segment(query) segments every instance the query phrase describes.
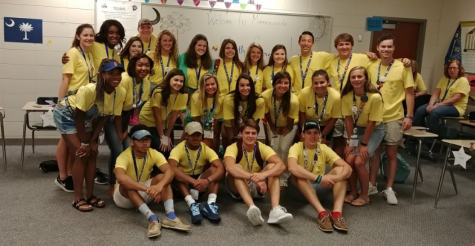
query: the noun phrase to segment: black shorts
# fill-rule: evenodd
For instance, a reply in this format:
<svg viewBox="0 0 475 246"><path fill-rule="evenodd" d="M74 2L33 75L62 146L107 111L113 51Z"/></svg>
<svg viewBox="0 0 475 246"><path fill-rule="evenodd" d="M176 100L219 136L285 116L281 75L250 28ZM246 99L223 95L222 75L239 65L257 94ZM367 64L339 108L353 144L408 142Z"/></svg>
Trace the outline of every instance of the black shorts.
<svg viewBox="0 0 475 246"><path fill-rule="evenodd" d="M330 132L325 136L325 138L327 141L331 140L332 136L333 136L334 128L332 128ZM324 131L322 130L324 130L326 126L320 126L320 133Z"/></svg>

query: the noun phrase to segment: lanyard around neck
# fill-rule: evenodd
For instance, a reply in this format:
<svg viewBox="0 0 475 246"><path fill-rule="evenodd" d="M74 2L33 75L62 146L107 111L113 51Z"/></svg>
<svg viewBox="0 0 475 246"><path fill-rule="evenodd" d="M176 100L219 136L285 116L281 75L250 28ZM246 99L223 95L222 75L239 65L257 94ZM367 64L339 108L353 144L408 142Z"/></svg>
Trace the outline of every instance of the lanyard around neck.
<svg viewBox="0 0 475 246"><path fill-rule="evenodd" d="M357 123L364 107L365 106L365 102L361 101L359 109L357 108L356 103L356 95L354 90L353 93L353 103L352 110L354 118L354 127L355 129L357 127ZM365 92L361 98L364 97L366 97L366 92Z"/></svg>
<svg viewBox="0 0 475 246"><path fill-rule="evenodd" d="M249 172L252 173L252 169L255 159L256 152L257 148L257 142L254 146L253 153L252 161L250 165L249 162L246 149L242 145L242 150L245 156L246 161L247 163L247 167Z"/></svg>
<svg viewBox="0 0 475 246"><path fill-rule="evenodd" d="M319 123L322 119L325 112L325 110L328 98L328 92L327 92L323 100L323 107L320 114L318 114L318 109L319 107L317 94L316 93L314 94L315 98L315 106L314 104L315 111L315 115L316 113L318 117L318 121Z"/></svg>
<svg viewBox="0 0 475 246"><path fill-rule="evenodd" d="M147 51L151 51L151 42L152 38L151 36L148 46Z"/></svg>
<svg viewBox="0 0 475 246"><path fill-rule="evenodd" d="M113 50L112 53L112 58L109 57L109 54L108 49L109 49L106 44L107 43L104 43L107 56L108 59L114 59L114 57L115 49L111 49Z"/></svg>
<svg viewBox="0 0 475 246"><path fill-rule="evenodd" d="M308 161L308 152L305 147L305 143L303 143L303 150L304 162L304 166L307 171ZM320 149L319 151L318 146L316 146L314 155L314 159L312 163L312 165L314 168L317 163L318 159L318 154L320 153Z"/></svg>
<svg viewBox="0 0 475 246"><path fill-rule="evenodd" d="M346 67L345 65L343 76L340 76L339 69L340 71L340 58L338 58L338 65L337 70L338 78L340 82L340 91L341 93L344 82L345 77L351 61L352 59L352 54L351 54L349 59L348 60Z"/></svg>
<svg viewBox="0 0 475 246"><path fill-rule="evenodd" d="M282 102L280 103L279 108L277 111L276 102L276 93L274 90L274 117L275 121L274 122L274 127L276 131L278 118L279 117L282 107Z"/></svg>
<svg viewBox="0 0 475 246"><path fill-rule="evenodd" d="M86 56L84 51L80 45L79 44L79 48L81 52L86 63L89 78L89 82L90 84L92 82L91 69L92 71L91 64L89 53L88 54L88 59L86 59ZM88 61L89 58L89 63Z"/></svg>
<svg viewBox="0 0 475 246"><path fill-rule="evenodd" d="M190 167L192 171L193 175L195 175L195 170L197 166L198 162L201 153L202 147L200 142L200 147L198 151L194 165L192 165L192 163L190 155L187 147L186 143L186 141L184 145L188 160Z"/></svg>
<svg viewBox="0 0 475 246"><path fill-rule="evenodd" d="M179 94L177 91L176 95L173 105L169 113L168 110L168 103L165 107L166 110L165 111L167 115L166 119L164 120L167 121L171 114L171 111L172 113L174 107L176 103L177 98Z"/></svg>
<svg viewBox="0 0 475 246"><path fill-rule="evenodd" d="M457 77L452 83L451 85L450 83L450 79L449 77L447 84L445 92L443 98L442 97L441 101L444 101L447 95L448 91L452 86L458 79Z"/></svg>
<svg viewBox="0 0 475 246"><path fill-rule="evenodd" d="M135 172L136 174L137 182L140 182L143 172L146 162L146 158L147 154L144 155L143 165L139 176L138 171L138 170L136 162L136 160L133 149L131 148L132 155L134 163Z"/></svg>
<svg viewBox="0 0 475 246"><path fill-rule="evenodd" d="M234 59L232 62L231 77L228 76L228 70L227 72L226 62L223 62L224 64L224 68L226 75L228 83L228 90L230 90L230 86L232 82L233 77L234 63ZM222 60L224 61L224 59Z"/></svg>
<svg viewBox="0 0 475 246"><path fill-rule="evenodd" d="M142 80L141 84L141 88L139 93L138 94L138 99L137 96L137 84L135 76L133 79L134 83L133 96L133 108L135 108L140 107L143 103L141 99L142 99L143 89L143 85L144 81Z"/></svg>
<svg viewBox="0 0 475 246"><path fill-rule="evenodd" d="M303 72L302 61L302 56L300 56L300 68L302 80L302 89L304 88L306 76L307 76L308 71L313 55L313 51L311 54L308 62L307 65L305 72L305 73Z"/></svg>
<svg viewBox="0 0 475 246"><path fill-rule="evenodd" d="M166 68L164 68L163 63L163 57L160 53L160 61L162 70L162 74L163 78L164 79L168 72L169 69L170 59L171 61L170 56L168 56L168 60Z"/></svg>
<svg viewBox="0 0 475 246"><path fill-rule="evenodd" d="M380 90L385 82L386 82L387 78L387 76L394 62L394 58L389 65L384 75L380 77L381 62L380 62L378 70L377 83L377 89Z"/></svg>

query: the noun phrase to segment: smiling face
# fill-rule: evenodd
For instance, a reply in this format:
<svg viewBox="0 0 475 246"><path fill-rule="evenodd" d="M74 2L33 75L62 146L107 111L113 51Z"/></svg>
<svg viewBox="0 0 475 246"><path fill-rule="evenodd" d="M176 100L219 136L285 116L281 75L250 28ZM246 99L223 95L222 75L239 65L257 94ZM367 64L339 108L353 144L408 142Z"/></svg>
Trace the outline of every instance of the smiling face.
<svg viewBox="0 0 475 246"><path fill-rule="evenodd" d="M386 58L388 59L393 57L393 54L395 49L394 40L390 39L389 39L381 42L377 47L377 49L379 53L381 59Z"/></svg>
<svg viewBox="0 0 475 246"><path fill-rule="evenodd" d="M288 78L283 78L279 80L277 80L275 86L275 90L277 93L284 94L288 91L289 91L290 87L290 82Z"/></svg>
<svg viewBox="0 0 475 246"><path fill-rule="evenodd" d="M144 57L136 61L136 67L135 71L137 76L138 77L142 79L148 76L150 72L150 63L148 58Z"/></svg>
<svg viewBox="0 0 475 246"><path fill-rule="evenodd" d="M312 147L316 146L320 136L320 132L316 128L314 129L305 130L301 135L304 140L305 145L311 147Z"/></svg>
<svg viewBox="0 0 475 246"><path fill-rule="evenodd" d="M340 56L349 56L351 54L353 45L352 47L352 45L351 42L347 41L340 41L337 45L337 47L336 48Z"/></svg>
<svg viewBox="0 0 475 246"><path fill-rule="evenodd" d="M170 80L170 86L172 90L173 93L177 92L183 87L184 83L184 76L180 75L175 75L177 76L173 76Z"/></svg>
<svg viewBox="0 0 475 246"><path fill-rule="evenodd" d="M76 35L76 39L78 39L80 43L81 47L91 47L94 41L94 33L93 29L89 28L84 28L81 33L80 35Z"/></svg>
<svg viewBox="0 0 475 246"><path fill-rule="evenodd" d="M122 72L120 69L116 68L109 71L101 73L105 80L105 83L113 87L117 87L122 79Z"/></svg>
<svg viewBox="0 0 475 246"><path fill-rule="evenodd" d="M242 96L247 96L249 95L251 90L251 86L249 80L245 79L246 78L241 78L238 83L238 89L239 91Z"/></svg>
<svg viewBox="0 0 475 246"><path fill-rule="evenodd" d="M116 26L110 26L108 31L107 38L108 43L115 46L116 45L118 45L120 41L120 37L118 27Z"/></svg>
<svg viewBox="0 0 475 246"><path fill-rule="evenodd" d="M137 28L138 32L139 32L139 36L142 38L150 38L153 32L153 27L151 25L145 24Z"/></svg>
<svg viewBox="0 0 475 246"><path fill-rule="evenodd" d="M240 136L242 137L243 142L247 145L254 145L256 142L258 134L257 130L255 128L248 126L244 128L242 132L240 132Z"/></svg>
<svg viewBox="0 0 475 246"><path fill-rule="evenodd" d="M205 91L207 95L214 95L216 93L217 89L217 83L215 79L214 78L210 78L205 81Z"/></svg>
<svg viewBox="0 0 475 246"><path fill-rule="evenodd" d="M226 43L225 50L225 57L229 59L233 59L236 53L236 51L232 43L228 43L227 45Z"/></svg>
<svg viewBox="0 0 475 246"><path fill-rule="evenodd" d="M308 35L302 35L299 41L299 45L303 53L311 52L312 47L314 43L312 36Z"/></svg>
<svg viewBox="0 0 475 246"><path fill-rule="evenodd" d="M283 65L284 62L286 58L286 53L284 49L279 49L275 51L273 55L273 58L276 65Z"/></svg>
<svg viewBox="0 0 475 246"><path fill-rule="evenodd" d="M312 87L315 92L319 94L322 94L327 92L328 82L325 77L326 76L320 75L319 75L312 78Z"/></svg>
<svg viewBox="0 0 475 246"><path fill-rule="evenodd" d="M195 46L195 53L200 57L206 53L207 47L207 42L204 40L201 40L197 41L197 42Z"/></svg>
<svg viewBox="0 0 475 246"><path fill-rule="evenodd" d="M168 51L170 51L171 50L173 45L173 41L171 37L167 35L163 35L161 38L160 42L160 46L163 50Z"/></svg>
<svg viewBox="0 0 475 246"><path fill-rule="evenodd" d="M137 54L142 53L143 50L142 43L138 40L132 43L129 49L129 59L131 58Z"/></svg>
<svg viewBox="0 0 475 246"><path fill-rule="evenodd" d="M367 78L365 77L364 70L362 69L358 69L353 71L349 74L351 84L355 90L362 88L364 88Z"/></svg>
<svg viewBox="0 0 475 246"><path fill-rule="evenodd" d="M257 63L261 58L262 57L262 53L260 49L256 47L252 47L250 53L250 58L253 63Z"/></svg>
<svg viewBox="0 0 475 246"><path fill-rule="evenodd" d="M199 148L202 140L202 134L198 132L192 133L194 134L189 135L185 133L185 137L187 142L186 141L187 145L188 145L195 148Z"/></svg>

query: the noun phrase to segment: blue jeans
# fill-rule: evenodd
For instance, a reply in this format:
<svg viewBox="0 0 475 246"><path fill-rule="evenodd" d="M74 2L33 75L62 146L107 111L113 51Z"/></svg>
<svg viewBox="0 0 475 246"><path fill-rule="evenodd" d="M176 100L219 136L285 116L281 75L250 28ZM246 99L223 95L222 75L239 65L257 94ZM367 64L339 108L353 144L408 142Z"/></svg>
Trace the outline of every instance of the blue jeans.
<svg viewBox="0 0 475 246"><path fill-rule="evenodd" d="M114 121L108 119L105 124L104 129L105 139L110 150L110 155L108 163L109 179L109 184L112 185L116 183L116 179L113 171L115 167L117 157L125 150L130 146L130 141L128 136L124 139L122 143L121 143L118 135L116 129ZM127 127L123 131L127 131Z"/></svg>
<svg viewBox="0 0 475 246"><path fill-rule="evenodd" d="M416 126L425 126L425 124L428 129L429 128L433 125L438 124L441 117L459 117L460 115L458 111L453 105L441 106L438 107L434 109L429 113L427 113L426 108L429 104L424 104L417 109L415 113L413 125ZM425 119L427 116L427 126L425 123Z"/></svg>

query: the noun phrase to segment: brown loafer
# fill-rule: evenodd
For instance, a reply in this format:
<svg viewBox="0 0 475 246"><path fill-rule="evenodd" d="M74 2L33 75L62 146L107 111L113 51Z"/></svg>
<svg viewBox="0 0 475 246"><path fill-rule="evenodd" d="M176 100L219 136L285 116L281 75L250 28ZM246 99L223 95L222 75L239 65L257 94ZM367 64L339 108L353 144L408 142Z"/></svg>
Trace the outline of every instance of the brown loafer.
<svg viewBox="0 0 475 246"><path fill-rule="evenodd" d="M333 232L333 229L332 224L330 220L330 216L328 215L327 215L317 219L318 224L318 228L322 231L327 232Z"/></svg>
<svg viewBox="0 0 475 246"><path fill-rule="evenodd" d="M332 216L330 216L330 218L334 228L340 231L347 232L348 232L348 229L345 221L343 216L341 215L335 218Z"/></svg>

